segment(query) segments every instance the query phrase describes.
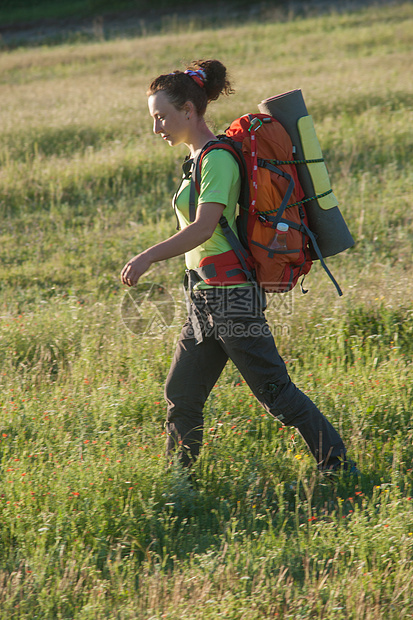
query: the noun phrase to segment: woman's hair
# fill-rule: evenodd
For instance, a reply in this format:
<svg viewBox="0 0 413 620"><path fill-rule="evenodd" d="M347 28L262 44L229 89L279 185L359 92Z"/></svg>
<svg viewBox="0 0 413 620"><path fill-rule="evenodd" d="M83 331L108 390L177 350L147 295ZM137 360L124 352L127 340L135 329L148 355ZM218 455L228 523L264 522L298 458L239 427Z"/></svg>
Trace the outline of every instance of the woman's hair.
<svg viewBox="0 0 413 620"><path fill-rule="evenodd" d="M217 99L222 94L228 95L234 92L227 77L226 67L219 60L199 60L192 62L184 72L180 71L175 71L172 73L161 75L152 81L147 92L148 96L152 95L159 91L164 91L173 105L179 110L183 108L184 104L188 101L192 102L199 116L203 116L206 110L207 104L212 101Z"/></svg>

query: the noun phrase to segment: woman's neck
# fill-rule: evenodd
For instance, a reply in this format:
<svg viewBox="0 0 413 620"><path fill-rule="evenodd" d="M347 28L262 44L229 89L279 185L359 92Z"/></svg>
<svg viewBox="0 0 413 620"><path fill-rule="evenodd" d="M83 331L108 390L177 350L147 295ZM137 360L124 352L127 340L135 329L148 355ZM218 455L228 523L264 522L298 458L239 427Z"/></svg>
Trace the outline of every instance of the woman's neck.
<svg viewBox="0 0 413 620"><path fill-rule="evenodd" d="M193 159L198 155L202 148L210 141L216 139L216 137L206 124L206 123L203 119L194 129L188 140L186 144L190 151L190 155Z"/></svg>

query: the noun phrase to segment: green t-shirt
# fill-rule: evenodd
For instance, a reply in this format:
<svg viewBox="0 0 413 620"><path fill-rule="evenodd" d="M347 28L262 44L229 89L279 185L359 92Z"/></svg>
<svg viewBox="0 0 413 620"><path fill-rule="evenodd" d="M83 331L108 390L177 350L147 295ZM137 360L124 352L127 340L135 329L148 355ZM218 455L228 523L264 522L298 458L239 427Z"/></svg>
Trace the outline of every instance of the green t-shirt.
<svg viewBox="0 0 413 620"><path fill-rule="evenodd" d="M202 159L200 192L195 199L196 206L210 202L219 203L225 205L223 213L232 229L236 232L236 218L238 210L237 206L241 182L238 164L230 153L222 149L214 149ZM185 254L186 265L188 269L196 269L203 258L226 252L232 249L219 224L210 238L200 245ZM184 228L189 225L189 203L190 179L183 181L175 200L175 207L180 227ZM202 288L209 285L201 284Z"/></svg>

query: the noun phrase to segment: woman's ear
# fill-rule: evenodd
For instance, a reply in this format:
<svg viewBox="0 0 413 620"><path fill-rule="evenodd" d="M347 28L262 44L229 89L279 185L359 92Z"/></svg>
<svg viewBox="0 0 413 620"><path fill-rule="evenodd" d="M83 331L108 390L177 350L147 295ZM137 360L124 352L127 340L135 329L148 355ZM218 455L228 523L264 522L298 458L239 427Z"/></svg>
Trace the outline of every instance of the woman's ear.
<svg viewBox="0 0 413 620"><path fill-rule="evenodd" d="M192 101L188 101L184 104L183 109L185 112L186 118L189 120L194 115L195 111L195 107Z"/></svg>

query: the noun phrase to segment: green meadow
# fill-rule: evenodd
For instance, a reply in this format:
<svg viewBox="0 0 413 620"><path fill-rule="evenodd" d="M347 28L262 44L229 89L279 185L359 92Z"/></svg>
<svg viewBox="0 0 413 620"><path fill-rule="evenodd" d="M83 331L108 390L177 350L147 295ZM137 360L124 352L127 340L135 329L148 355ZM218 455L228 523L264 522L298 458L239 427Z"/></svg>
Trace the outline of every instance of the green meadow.
<svg viewBox="0 0 413 620"><path fill-rule="evenodd" d="M268 620L272 619L395 620L413 618L413 368L413 79L413 4L406 2L305 18L292 15L280 22L275 9L264 19L197 31L194 25L152 35L2 50L0 63L0 619L57 620ZM166 470L163 387L185 312L182 257L153 266L142 281L162 286L172 298L169 324L130 330L121 309L130 294L120 283L119 272L130 257L176 231L171 199L179 180L184 148L171 149L152 133L145 92L151 78L207 56L221 59L229 69L236 93L209 106L210 127L218 134L238 115L255 110L262 99L300 87L316 128L340 207L356 242L355 247L326 261L345 294L340 298L318 263L306 278L304 296L298 286L291 294L269 297L268 320L294 380L338 427L363 476L330 484L320 477L301 437L261 411L235 366L229 363L206 404L204 446L191 483L175 464Z"/></svg>

